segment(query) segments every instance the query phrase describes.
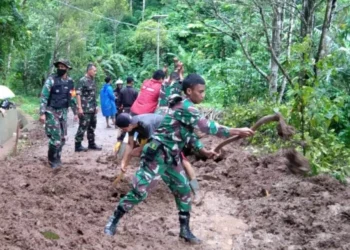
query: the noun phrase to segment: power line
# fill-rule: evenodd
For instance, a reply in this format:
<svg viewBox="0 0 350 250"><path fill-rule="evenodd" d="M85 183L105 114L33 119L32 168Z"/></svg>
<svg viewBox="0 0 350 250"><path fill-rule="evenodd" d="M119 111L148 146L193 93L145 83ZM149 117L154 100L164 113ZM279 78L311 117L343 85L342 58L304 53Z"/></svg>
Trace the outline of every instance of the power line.
<svg viewBox="0 0 350 250"><path fill-rule="evenodd" d="M58 0L54 0L54 1L63 5L67 7L68 8L74 9L100 18L103 19L125 25L135 27L137 28L138 26L134 24L121 21L111 18L101 15L85 10L75 6ZM194 32L183 30L183 32L187 33L188 34L200 35L201 34L223 34L220 32ZM181 31L169 30L166 31L169 33L177 33L181 32ZM144 29L149 30L157 31L157 29L148 27L144 27Z"/></svg>

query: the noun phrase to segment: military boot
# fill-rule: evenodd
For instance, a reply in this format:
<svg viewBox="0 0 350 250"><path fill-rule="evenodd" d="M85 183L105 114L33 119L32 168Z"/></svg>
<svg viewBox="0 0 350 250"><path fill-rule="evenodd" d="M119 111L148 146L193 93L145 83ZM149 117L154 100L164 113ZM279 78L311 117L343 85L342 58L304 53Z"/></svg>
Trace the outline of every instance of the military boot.
<svg viewBox="0 0 350 250"><path fill-rule="evenodd" d="M58 149L55 147L50 145L49 147L48 154L48 158L50 166L53 169L55 169L60 166L58 159Z"/></svg>
<svg viewBox="0 0 350 250"><path fill-rule="evenodd" d="M89 142L88 149L95 150L99 151L102 150L102 147L99 146L94 143L96 142Z"/></svg>
<svg viewBox="0 0 350 250"><path fill-rule="evenodd" d="M180 229L180 233L179 237L183 239L191 244L200 244L201 242L202 241L195 236L192 233L189 226L190 218L190 213L188 212L179 212Z"/></svg>
<svg viewBox="0 0 350 250"><path fill-rule="evenodd" d="M119 221L123 216L125 213L124 209L123 209L120 207L118 207L114 212L112 216L111 215L104 229L104 233L111 236L115 235L117 226Z"/></svg>
<svg viewBox="0 0 350 250"><path fill-rule="evenodd" d="M57 152L57 157L58 165L61 166L62 164L61 159L62 147L64 146L60 146Z"/></svg>
<svg viewBox="0 0 350 250"><path fill-rule="evenodd" d="M82 146L81 142L78 143L77 141L75 144L75 152L86 152L88 149Z"/></svg>
<svg viewBox="0 0 350 250"><path fill-rule="evenodd" d="M200 190L199 185L197 179L194 179L190 181L189 184L194 195L192 202L193 204L198 206L199 205L202 203L204 196L202 191Z"/></svg>

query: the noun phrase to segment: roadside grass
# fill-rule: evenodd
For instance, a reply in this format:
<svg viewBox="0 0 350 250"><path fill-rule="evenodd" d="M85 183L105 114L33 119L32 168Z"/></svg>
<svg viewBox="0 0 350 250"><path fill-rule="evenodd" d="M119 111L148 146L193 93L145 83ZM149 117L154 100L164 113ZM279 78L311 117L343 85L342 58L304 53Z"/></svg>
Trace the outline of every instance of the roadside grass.
<svg viewBox="0 0 350 250"><path fill-rule="evenodd" d="M14 98L10 100L15 103L18 108L19 108L25 113L31 116L33 119L38 120L39 116L39 110L40 102L40 98L39 98L35 96L30 96L18 95Z"/></svg>

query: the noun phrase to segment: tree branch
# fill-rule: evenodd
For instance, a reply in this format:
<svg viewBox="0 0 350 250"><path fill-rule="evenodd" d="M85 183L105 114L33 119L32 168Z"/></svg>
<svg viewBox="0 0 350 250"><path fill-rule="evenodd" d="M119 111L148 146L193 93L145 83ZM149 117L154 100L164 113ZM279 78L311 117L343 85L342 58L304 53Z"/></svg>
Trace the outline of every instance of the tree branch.
<svg viewBox="0 0 350 250"><path fill-rule="evenodd" d="M293 85L291 78L289 76L283 67L280 63L276 55L274 50L271 45L270 39L268 33L265 17L263 13L263 11L261 7L260 6L256 6L259 8L259 12L261 16L264 28L265 36L266 34L266 39L268 47L268 51L269 50L274 61L275 61L282 73L286 78L288 82L292 85Z"/></svg>

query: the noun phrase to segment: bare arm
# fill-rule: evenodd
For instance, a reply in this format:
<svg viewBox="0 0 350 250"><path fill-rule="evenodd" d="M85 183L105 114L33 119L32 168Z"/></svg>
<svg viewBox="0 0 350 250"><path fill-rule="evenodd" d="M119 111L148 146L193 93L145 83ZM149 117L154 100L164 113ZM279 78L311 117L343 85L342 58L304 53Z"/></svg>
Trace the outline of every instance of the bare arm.
<svg viewBox="0 0 350 250"><path fill-rule="evenodd" d="M121 170L124 172L126 172L126 169L130 161L132 155L131 153L134 147L134 145L133 136L131 136L129 135L128 145L127 143L126 148L122 159L121 166Z"/></svg>

